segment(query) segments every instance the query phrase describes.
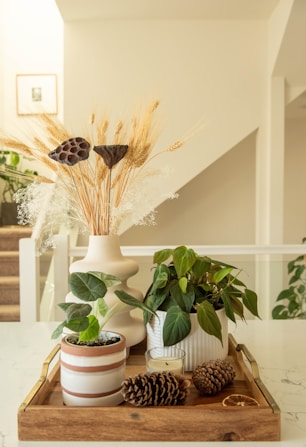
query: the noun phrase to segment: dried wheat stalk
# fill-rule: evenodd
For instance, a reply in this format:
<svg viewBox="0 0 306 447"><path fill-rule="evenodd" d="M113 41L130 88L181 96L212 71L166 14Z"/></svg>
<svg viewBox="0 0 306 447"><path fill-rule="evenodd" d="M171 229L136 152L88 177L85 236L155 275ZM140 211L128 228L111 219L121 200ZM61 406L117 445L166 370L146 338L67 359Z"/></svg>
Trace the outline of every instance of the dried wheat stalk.
<svg viewBox="0 0 306 447"><path fill-rule="evenodd" d="M96 145L106 145L108 140L109 122L105 117L98 122L94 113L90 118L90 135L86 138L90 145L90 159L79 162L74 167L55 162L49 158L48 153L53 150L64 141L72 137L59 120L48 115L44 114L35 118L35 124L39 130L38 135L27 137L29 142L25 143L13 138L0 136L0 144L21 154L35 158L53 173L50 179L39 177L38 181L50 182L55 181L61 183L65 189L73 204L78 208L87 224L90 234L109 234L117 231L118 223L113 216L113 211L120 206L131 184L135 183L142 169L155 157L167 152L176 150L182 146L189 137L177 141L166 149L152 156L152 152L158 135L154 120L156 111L159 105L159 101L153 101L147 108L143 114L135 114L130 122L118 121L113 135L111 144L120 145L128 144L128 150L126 156L110 170L105 164L103 159L91 150Z"/></svg>

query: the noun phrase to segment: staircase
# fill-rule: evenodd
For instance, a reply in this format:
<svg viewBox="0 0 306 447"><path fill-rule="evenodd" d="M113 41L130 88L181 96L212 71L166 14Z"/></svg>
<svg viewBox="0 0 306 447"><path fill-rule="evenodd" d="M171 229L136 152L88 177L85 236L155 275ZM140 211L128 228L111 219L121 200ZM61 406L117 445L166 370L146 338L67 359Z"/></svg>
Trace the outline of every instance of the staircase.
<svg viewBox="0 0 306 447"><path fill-rule="evenodd" d="M31 236L32 230L30 227L18 226L0 226L0 321L20 321L19 292L19 238L27 238Z"/></svg>

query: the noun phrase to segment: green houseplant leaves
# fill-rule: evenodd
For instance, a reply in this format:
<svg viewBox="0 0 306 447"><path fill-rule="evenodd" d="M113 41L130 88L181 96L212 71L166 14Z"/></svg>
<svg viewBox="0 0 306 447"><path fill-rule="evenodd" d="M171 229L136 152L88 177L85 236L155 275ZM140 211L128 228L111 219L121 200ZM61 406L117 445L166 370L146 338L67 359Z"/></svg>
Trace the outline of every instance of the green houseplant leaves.
<svg viewBox="0 0 306 447"><path fill-rule="evenodd" d="M290 276L288 287L280 292L276 300L278 304L272 309L272 319L306 319L306 263L304 255L300 255L287 263L287 271ZM302 242L306 243L306 238L303 238Z"/></svg>
<svg viewBox="0 0 306 447"><path fill-rule="evenodd" d="M206 256L200 256L192 249L185 246L180 246L173 249L166 249L158 251L154 255L153 260L156 265L152 283L146 295L144 303L151 311L144 310L144 320L147 325L152 315L158 310L166 311L166 316L163 328L163 340L165 345L169 346L177 343L183 339L190 333L191 327L190 313L196 313L198 322L202 329L207 333L216 337L222 342L222 328L216 312L223 307L228 318L236 323L236 316L244 320L244 308L248 309L254 316L259 317L257 303L257 296L255 292L247 288L245 284L237 278L240 271L235 267L219 261L213 260Z"/></svg>
<svg viewBox="0 0 306 447"><path fill-rule="evenodd" d="M120 306L109 308L104 299L108 289L122 283L117 277L99 272L91 272L76 272L71 274L69 280L70 289L74 296L82 302L78 303L72 302L59 303L59 307L66 313L66 318L55 330L52 335L53 339L59 338L65 327L78 334L79 341L91 341L97 339L105 323L114 315L121 310ZM116 289L115 293L122 304L137 307L141 306L139 301L133 297L122 291ZM144 306L145 310L150 313L150 309Z"/></svg>
<svg viewBox="0 0 306 447"><path fill-rule="evenodd" d="M70 274L70 287L73 295L80 299L80 303L63 303L59 305L66 314L66 318L55 330L52 337L57 338L63 331L65 327L79 334L79 339L85 341L97 338L104 324L125 305L140 308L143 312L145 326L149 323L152 315L157 315L158 310L166 311L166 316L163 329L163 336L164 344L168 346L178 343L190 333L191 327L190 313L196 313L199 325L207 333L216 337L222 342L221 324L216 312L223 307L227 316L235 323L237 317L244 319L244 308L248 309L254 316L259 317L257 306L257 295L238 279L239 270L235 267L212 259L206 256L199 256L193 249L182 246L172 249L166 249L155 252L153 260L156 265L153 276L153 280L143 303L121 290L113 291L119 299L121 307L109 309L104 299L108 289L120 285L120 280L116 277L99 272L75 273Z"/></svg>

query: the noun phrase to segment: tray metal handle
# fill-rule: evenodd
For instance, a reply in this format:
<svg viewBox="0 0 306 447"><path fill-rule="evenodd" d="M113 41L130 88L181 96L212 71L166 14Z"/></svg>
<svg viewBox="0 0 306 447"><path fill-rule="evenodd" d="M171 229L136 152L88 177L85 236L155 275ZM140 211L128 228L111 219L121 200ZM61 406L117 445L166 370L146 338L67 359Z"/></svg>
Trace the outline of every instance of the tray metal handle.
<svg viewBox="0 0 306 447"><path fill-rule="evenodd" d="M27 407L33 399L47 379L50 365L52 361L53 360L60 349L60 344L57 344L45 359L42 366L41 374L39 378L39 379L26 397L23 402L19 407L19 411L25 411Z"/></svg>
<svg viewBox="0 0 306 447"><path fill-rule="evenodd" d="M254 380L256 384L264 396L272 410L274 414L280 413L280 409L271 394L266 387L262 381L260 377L258 365L255 359L248 349L244 344L240 344L236 342L232 334L228 334L232 341L236 351L241 352L244 354L250 365L252 372Z"/></svg>

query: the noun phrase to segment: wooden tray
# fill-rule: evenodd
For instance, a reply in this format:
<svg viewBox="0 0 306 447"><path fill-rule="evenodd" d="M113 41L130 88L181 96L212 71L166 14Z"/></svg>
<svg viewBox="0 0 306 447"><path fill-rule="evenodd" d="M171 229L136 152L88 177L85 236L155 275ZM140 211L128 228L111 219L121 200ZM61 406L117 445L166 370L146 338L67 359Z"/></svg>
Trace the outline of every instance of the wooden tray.
<svg viewBox="0 0 306 447"><path fill-rule="evenodd" d="M229 351L228 360L231 361L236 371L236 377L233 383L224 388L221 392L212 397L200 397L193 385L184 406L166 407L136 407L126 403L115 407L68 407L63 404L61 393L59 361L49 372L51 362L59 350L59 346L55 347L43 364L42 373L40 378L18 410L18 440L34 441L179 441L280 441L280 409L260 379L257 363L244 344L237 344L232 335L229 335ZM126 375L133 376L145 372L144 359L145 343L132 348L127 362ZM222 407L222 401L228 394L239 393L253 397L259 402L260 406L238 407Z"/></svg>

